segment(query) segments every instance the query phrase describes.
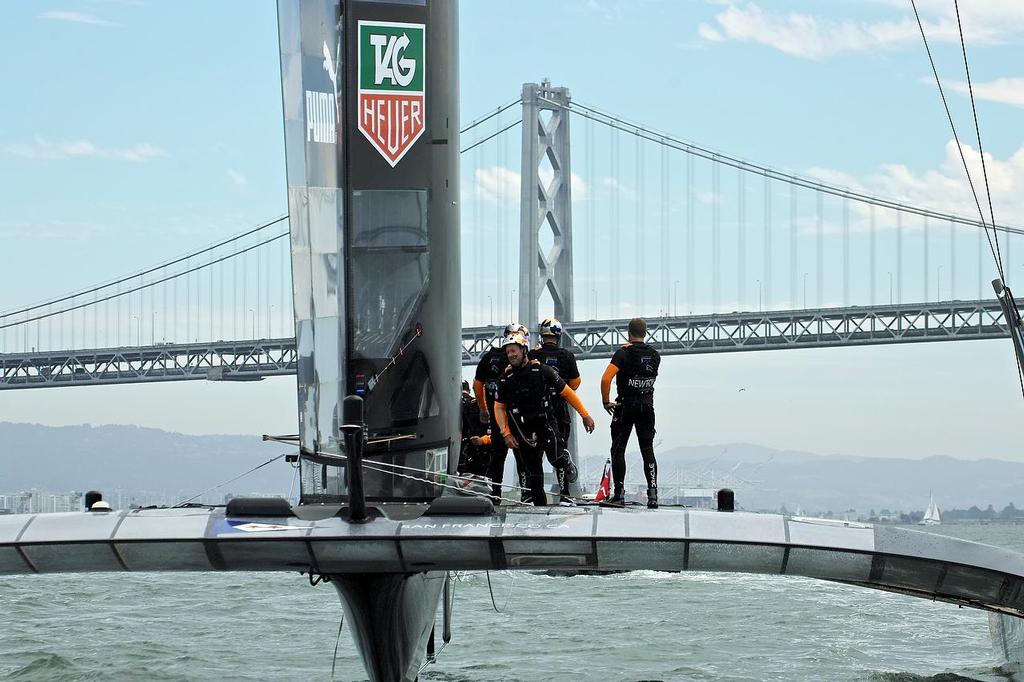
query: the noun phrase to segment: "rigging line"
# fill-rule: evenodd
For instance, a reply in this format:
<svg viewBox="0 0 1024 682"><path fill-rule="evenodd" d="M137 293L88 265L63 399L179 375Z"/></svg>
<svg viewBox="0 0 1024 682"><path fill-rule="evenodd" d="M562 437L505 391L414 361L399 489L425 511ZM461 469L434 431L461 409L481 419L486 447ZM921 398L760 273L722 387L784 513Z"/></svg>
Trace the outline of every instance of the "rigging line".
<svg viewBox="0 0 1024 682"><path fill-rule="evenodd" d="M1001 262L992 244L992 240L988 233L988 228L984 214L959 138L937 70L917 8L915 0L910 0L936 83L944 108L968 181L972 194L982 222L992 255L996 263L996 267L1001 279L1003 277ZM993 232L995 227L993 223Z"/></svg>
<svg viewBox="0 0 1024 682"><path fill-rule="evenodd" d="M289 218L287 214L275 219L196 252L184 255L171 261L149 268L140 272L117 279L76 293L68 294L58 298L16 310L0 313L0 319L32 311L42 307L49 306L117 285L130 280L135 279L216 249L260 231Z"/></svg>
<svg viewBox="0 0 1024 682"><path fill-rule="evenodd" d="M425 478L413 476L388 469L382 469L372 464L424 472L428 474L443 475L456 479L461 477L443 472L434 472L377 461L368 462L364 460L363 468L420 482L430 485L454 490L462 494L492 499L494 497L487 493L481 493L457 486L450 485ZM330 458L348 460L347 456L339 454L316 451L317 455ZM501 497L499 499L515 505L533 506L518 500Z"/></svg>
<svg viewBox="0 0 1024 682"><path fill-rule="evenodd" d="M344 612L343 612L339 623L339 627L336 639L332 661L331 672L331 680L335 680L335 673L337 660L337 656L340 643L341 636L344 620Z"/></svg>
<svg viewBox="0 0 1024 682"><path fill-rule="evenodd" d="M115 299L189 274L241 255L275 241L289 236L288 231L235 252L160 279L153 281L100 298L95 299L91 301L44 314L1 325L0 329L18 326L31 322L70 312Z"/></svg>
<svg viewBox="0 0 1024 682"><path fill-rule="evenodd" d="M461 135L467 132L481 124L502 113L508 109L518 104L521 104L522 100L520 97L501 106L496 110L473 121L459 131Z"/></svg>
<svg viewBox="0 0 1024 682"><path fill-rule="evenodd" d="M389 462L374 460L367 460L376 465L411 471L428 475L439 473L421 468L400 465ZM449 478L465 482L482 481L474 477L456 474L444 474ZM529 492L529 489L509 484L498 484L501 488L516 491L521 491ZM347 456L321 451L316 451L316 454L328 457L340 458L347 459ZM265 440L277 441L275 437L264 436ZM368 444L372 443L383 442L379 440L369 442ZM486 477L488 483L493 484L490 478ZM405 438L408 436L404 436L400 438Z"/></svg>
<svg viewBox="0 0 1024 682"><path fill-rule="evenodd" d="M753 174L762 175L794 185L840 197L845 197L861 202L917 215L946 220L973 227L988 227L987 221L979 221L954 214L950 214L910 205L845 188L838 187L750 162L704 148L692 143L624 121L604 112L573 102L570 108L575 114L602 124L612 129L640 135L646 139L687 154L733 167ZM994 229L1003 232L1024 235L1024 228L997 224Z"/></svg>
<svg viewBox="0 0 1024 682"><path fill-rule="evenodd" d="M460 154L464 153L473 149L498 136L516 126L521 124L521 119L517 119L517 120L492 134L474 143L467 147L460 150Z"/></svg>
<svg viewBox="0 0 1024 682"><path fill-rule="evenodd" d="M285 454L280 454L256 466L241 474L205 490L179 503L172 506L171 508L178 508L183 506L207 493L237 480L279 459L286 456Z"/></svg>
<svg viewBox="0 0 1024 682"><path fill-rule="evenodd" d="M957 18L958 28L967 82L970 98L974 124L984 179L991 224L995 225L994 212L989 182L987 174L987 166L985 160L973 89L962 26L958 5L958 0L954 0L954 6ZM996 252L1001 278L1003 274L1002 261L998 236L996 234Z"/></svg>
<svg viewBox="0 0 1024 682"><path fill-rule="evenodd" d="M503 614L507 608L510 602L515 580L515 572L510 572L511 579L508 592L504 603L501 609L497 607L492 586L490 574L490 570L485 570L492 608L499 614Z"/></svg>

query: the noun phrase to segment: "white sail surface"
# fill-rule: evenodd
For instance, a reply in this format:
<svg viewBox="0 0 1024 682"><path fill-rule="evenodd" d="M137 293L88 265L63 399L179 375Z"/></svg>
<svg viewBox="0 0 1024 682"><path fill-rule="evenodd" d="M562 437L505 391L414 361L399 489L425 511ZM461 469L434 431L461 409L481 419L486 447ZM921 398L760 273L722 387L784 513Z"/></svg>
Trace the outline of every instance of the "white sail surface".
<svg viewBox="0 0 1024 682"><path fill-rule="evenodd" d="M940 512L934 500L934 497L930 494L929 504L922 520L918 525L939 525L941 522Z"/></svg>

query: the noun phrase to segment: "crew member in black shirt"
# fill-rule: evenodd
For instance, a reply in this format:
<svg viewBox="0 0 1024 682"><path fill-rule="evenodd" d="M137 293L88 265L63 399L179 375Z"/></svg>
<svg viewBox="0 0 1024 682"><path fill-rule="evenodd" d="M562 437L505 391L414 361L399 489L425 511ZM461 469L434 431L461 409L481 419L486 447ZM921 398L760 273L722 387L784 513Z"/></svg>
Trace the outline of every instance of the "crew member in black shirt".
<svg viewBox="0 0 1024 682"><path fill-rule="evenodd" d="M552 368L573 391L578 391L581 381L576 359L572 352L559 346L562 333L561 323L554 318L547 318L540 323L539 332L542 344L530 351L529 358ZM558 442L552 450L556 459L549 459L558 479L562 502L571 502L570 486L578 477L578 472L572 460L568 449L572 420L568 403L559 395L555 394L551 396Z"/></svg>
<svg viewBox="0 0 1024 682"><path fill-rule="evenodd" d="M479 419L482 424L491 424L494 411L494 404L499 380L508 366L508 360L504 351L499 343L486 350L477 366L473 386L474 392L479 409ZM508 449L501 437L489 438L485 446L488 450L488 474L492 482L492 492L495 498L501 498L501 486ZM514 451L514 455L522 502L529 501L525 470L519 457L519 453ZM518 323L509 323L504 329L503 338L519 333L529 338L528 328Z"/></svg>
<svg viewBox="0 0 1024 682"><path fill-rule="evenodd" d="M653 444L655 433L654 386L660 364L660 353L644 342L647 332L647 324L643 318L634 318L628 324L629 343L616 351L601 380L601 391L604 408L612 415L611 434L611 450L613 494L606 504L619 506L623 505L623 492L626 468L625 451L631 432L635 428L644 465L644 472L648 486L648 508L658 508L657 479L657 466ZM613 404L609 398L612 377L616 380L617 398Z"/></svg>
<svg viewBox="0 0 1024 682"><path fill-rule="evenodd" d="M501 343L510 363L499 381L495 409L495 419L506 446L518 451L527 473L527 480L535 506L546 505L543 481L542 452L549 452L558 444L557 429L551 415L551 394L561 395L580 415L586 432L593 433L594 423L576 393L549 367L528 358L529 343L524 335L514 333Z"/></svg>

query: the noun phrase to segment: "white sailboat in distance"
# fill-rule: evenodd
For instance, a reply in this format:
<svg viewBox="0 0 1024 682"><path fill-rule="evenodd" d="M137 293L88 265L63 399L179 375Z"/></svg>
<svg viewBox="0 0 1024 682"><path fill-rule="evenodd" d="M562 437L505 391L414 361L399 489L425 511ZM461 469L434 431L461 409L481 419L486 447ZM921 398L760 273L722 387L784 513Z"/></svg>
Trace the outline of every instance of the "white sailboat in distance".
<svg viewBox="0 0 1024 682"><path fill-rule="evenodd" d="M940 512L934 500L933 494L930 491L929 503L925 513L918 525L941 525L941 519Z"/></svg>

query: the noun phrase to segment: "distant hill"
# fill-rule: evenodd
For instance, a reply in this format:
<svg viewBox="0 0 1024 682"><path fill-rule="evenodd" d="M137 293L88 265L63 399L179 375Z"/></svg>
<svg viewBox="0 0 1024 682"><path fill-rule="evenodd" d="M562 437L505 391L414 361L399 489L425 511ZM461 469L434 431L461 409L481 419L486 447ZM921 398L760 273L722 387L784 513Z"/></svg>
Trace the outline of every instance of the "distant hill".
<svg viewBox="0 0 1024 682"><path fill-rule="evenodd" d="M854 509L865 513L871 510L923 510L927 505L930 490L941 509L994 505L998 509L1011 502L1019 507L1024 500L1024 463L990 459L964 460L946 456L935 456L920 460L842 455L821 455L796 451L776 450L752 444L733 444L671 448L657 453L663 485L675 479L693 485L725 485L736 490L738 504L747 509L776 509L784 506L792 512L799 507L808 512ZM641 477L639 453L627 454L628 478ZM590 457L585 462L585 469L597 471L604 457Z"/></svg>
<svg viewBox="0 0 1024 682"><path fill-rule="evenodd" d="M1002 506L1010 502L1024 507L1024 463L988 459L964 460L941 455L921 460L841 455L820 455L740 443L671 448L657 452L663 485L677 480L688 485L728 486L736 489L739 506L748 509L802 508L805 512L857 510L924 510L931 490L941 509ZM58 427L0 422L0 494L35 488L56 492L93 489L166 492L167 499L193 494L231 478L291 448L284 445L261 442L258 436L193 436L134 426L78 426ZM294 471L281 459L218 491L242 494L253 492L288 494ZM583 457L584 482L594 485L605 460L605 455ZM629 479L642 477L638 452L628 453Z"/></svg>
<svg viewBox="0 0 1024 682"><path fill-rule="evenodd" d="M117 489L166 492L169 499L177 495L191 495L229 479L279 454L290 450L289 446L262 442L258 436L193 436L134 426L76 426L58 427L0 422L0 493L10 493L33 488L54 492L95 489L108 492ZM287 494L294 474L291 467L281 459L224 488L223 492L262 492Z"/></svg>

